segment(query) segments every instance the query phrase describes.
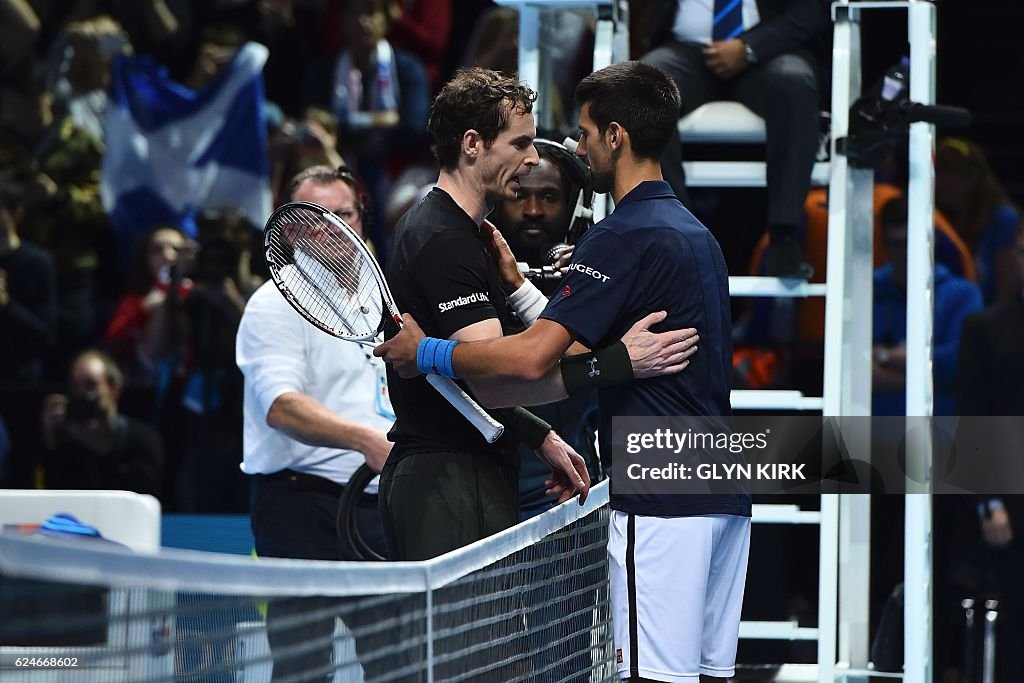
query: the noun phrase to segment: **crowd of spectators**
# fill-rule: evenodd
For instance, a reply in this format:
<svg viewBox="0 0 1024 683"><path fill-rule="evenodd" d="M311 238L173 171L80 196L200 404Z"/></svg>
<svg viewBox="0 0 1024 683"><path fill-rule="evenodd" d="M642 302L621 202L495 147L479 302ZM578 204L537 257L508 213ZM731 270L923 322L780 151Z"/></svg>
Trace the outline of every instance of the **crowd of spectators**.
<svg viewBox="0 0 1024 683"><path fill-rule="evenodd" d="M0 486L122 488L158 495L166 511L248 512L247 485L241 471L241 375L234 363L234 339L246 300L266 278L261 255L261 220L241 201L196 206L185 220L165 220L116 230L104 176L105 157L123 131L109 127L122 59L151 58L178 87L184 101L210 98L244 45L258 42L269 49L262 69L268 194L278 201L286 179L314 164L357 167L372 194L372 205L384 212L391 184L409 165L432 166L423 132L431 95L452 67L446 61L453 6L450 0L259 0L197 2L192 0L0 0L0 352ZM160 453L144 462L145 477L126 476L109 434L123 432L123 424L152 427ZM89 424L106 435L90 441L91 449L68 451ZM81 367L103 368L104 378L87 387L77 380ZM127 99L151 97L145 82L129 80ZM381 212L374 237L382 250L385 220ZM103 419L79 409L102 405Z"/></svg>

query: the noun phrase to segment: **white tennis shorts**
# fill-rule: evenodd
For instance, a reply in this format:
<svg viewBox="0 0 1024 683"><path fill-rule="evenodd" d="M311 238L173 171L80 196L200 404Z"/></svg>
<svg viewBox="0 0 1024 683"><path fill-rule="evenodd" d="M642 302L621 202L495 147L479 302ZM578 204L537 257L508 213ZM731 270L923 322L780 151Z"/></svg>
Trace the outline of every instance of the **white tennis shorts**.
<svg viewBox="0 0 1024 683"><path fill-rule="evenodd" d="M611 511L608 546L615 654L620 678L639 677L672 683L696 683L701 675L727 678L733 676L750 540L750 518L727 515L664 518L643 516Z"/></svg>

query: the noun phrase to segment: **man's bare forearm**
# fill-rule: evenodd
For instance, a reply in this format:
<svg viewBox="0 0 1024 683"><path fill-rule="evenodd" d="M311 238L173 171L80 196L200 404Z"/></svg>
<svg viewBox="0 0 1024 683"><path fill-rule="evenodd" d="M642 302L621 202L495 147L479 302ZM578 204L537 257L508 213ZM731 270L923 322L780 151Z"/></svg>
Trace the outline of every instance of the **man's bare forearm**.
<svg viewBox="0 0 1024 683"><path fill-rule="evenodd" d="M534 382L542 380L556 367L562 355L571 345L572 339L567 330L557 323L542 319L520 334L483 341L460 344L454 350L453 363L457 375L472 382L488 381L488 385L498 384L503 386L517 381Z"/></svg>
<svg viewBox="0 0 1024 683"><path fill-rule="evenodd" d="M563 382L560 368L556 366L540 379L532 381L514 378L471 381L471 387L475 395L487 408L497 408L540 405L565 399L568 395Z"/></svg>

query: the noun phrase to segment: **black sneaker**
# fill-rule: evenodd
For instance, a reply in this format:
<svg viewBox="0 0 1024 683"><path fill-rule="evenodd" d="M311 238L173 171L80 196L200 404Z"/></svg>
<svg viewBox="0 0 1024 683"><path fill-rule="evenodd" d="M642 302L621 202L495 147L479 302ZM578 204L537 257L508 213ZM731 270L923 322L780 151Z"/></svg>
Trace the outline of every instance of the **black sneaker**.
<svg viewBox="0 0 1024 683"><path fill-rule="evenodd" d="M773 277L808 280L813 274L813 268L804 259L801 246L795 237L787 236L776 239L772 239L765 253L765 274Z"/></svg>

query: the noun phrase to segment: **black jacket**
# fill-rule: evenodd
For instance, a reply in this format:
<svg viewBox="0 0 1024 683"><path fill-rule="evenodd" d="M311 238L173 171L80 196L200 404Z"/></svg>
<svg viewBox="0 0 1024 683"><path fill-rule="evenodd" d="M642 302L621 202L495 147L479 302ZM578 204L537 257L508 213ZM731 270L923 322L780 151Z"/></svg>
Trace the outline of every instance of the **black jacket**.
<svg viewBox="0 0 1024 683"><path fill-rule="evenodd" d="M997 303L967 318L962 328L956 390L956 414L966 416L1024 416L1024 303L1020 296Z"/></svg>

